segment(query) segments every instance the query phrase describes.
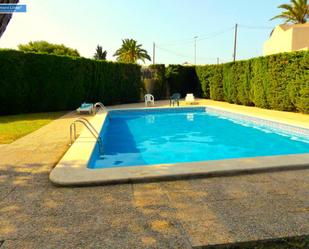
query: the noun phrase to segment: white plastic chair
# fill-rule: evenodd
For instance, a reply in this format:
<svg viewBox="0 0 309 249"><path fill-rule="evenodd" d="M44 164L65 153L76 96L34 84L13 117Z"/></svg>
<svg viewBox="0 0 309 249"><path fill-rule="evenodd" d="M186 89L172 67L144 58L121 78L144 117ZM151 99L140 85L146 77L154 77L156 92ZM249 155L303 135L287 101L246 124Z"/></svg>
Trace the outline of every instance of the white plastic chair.
<svg viewBox="0 0 309 249"><path fill-rule="evenodd" d="M150 94L146 94L145 97L145 106L148 106L149 101L150 102L152 106L153 105L154 107L154 96Z"/></svg>
<svg viewBox="0 0 309 249"><path fill-rule="evenodd" d="M187 103L191 103L189 104L195 103L195 99L193 94L192 93L188 93L185 98L185 100Z"/></svg>

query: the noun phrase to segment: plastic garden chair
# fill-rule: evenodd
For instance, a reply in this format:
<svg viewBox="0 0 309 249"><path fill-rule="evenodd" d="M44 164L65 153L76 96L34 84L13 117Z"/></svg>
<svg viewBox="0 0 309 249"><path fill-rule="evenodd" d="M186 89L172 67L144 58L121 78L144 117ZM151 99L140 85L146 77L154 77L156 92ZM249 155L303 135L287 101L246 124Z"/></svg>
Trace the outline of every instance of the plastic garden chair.
<svg viewBox="0 0 309 249"><path fill-rule="evenodd" d="M188 93L185 98L186 103L190 104L194 104L195 103L195 99L193 94L192 93Z"/></svg>
<svg viewBox="0 0 309 249"><path fill-rule="evenodd" d="M146 94L145 97L145 106L148 106L148 103L151 103L152 106L154 106L154 96L150 94Z"/></svg>
<svg viewBox="0 0 309 249"><path fill-rule="evenodd" d="M179 101L181 97L181 94L179 93L174 93L170 98L170 106L174 106L175 104L176 102L178 107L179 105Z"/></svg>

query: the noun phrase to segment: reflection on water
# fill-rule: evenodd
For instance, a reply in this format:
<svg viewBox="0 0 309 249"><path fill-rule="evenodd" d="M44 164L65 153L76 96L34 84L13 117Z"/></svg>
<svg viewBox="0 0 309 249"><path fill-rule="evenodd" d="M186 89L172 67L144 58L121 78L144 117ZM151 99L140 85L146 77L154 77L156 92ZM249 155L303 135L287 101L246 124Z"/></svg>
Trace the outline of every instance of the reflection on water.
<svg viewBox="0 0 309 249"><path fill-rule="evenodd" d="M150 124L156 123L155 122L155 115L146 115L145 118L146 122Z"/></svg>
<svg viewBox="0 0 309 249"><path fill-rule="evenodd" d="M193 122L194 120L194 114L192 113L188 113L187 116L187 120Z"/></svg>

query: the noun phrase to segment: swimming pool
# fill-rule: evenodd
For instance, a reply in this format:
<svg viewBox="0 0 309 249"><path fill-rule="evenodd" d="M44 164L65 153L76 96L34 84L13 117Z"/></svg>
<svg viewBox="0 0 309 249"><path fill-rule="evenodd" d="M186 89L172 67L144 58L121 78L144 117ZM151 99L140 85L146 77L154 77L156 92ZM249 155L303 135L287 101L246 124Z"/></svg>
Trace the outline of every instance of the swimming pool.
<svg viewBox="0 0 309 249"><path fill-rule="evenodd" d="M194 108L176 108L129 110L117 110L109 112L102 127L100 134L103 141L103 148L104 154L100 155L97 144L88 163L88 168L97 169L165 164L172 164L192 162L198 162L239 158L252 158L257 157L309 153L309 134L308 130L238 114L234 114L206 107L198 107Z"/></svg>

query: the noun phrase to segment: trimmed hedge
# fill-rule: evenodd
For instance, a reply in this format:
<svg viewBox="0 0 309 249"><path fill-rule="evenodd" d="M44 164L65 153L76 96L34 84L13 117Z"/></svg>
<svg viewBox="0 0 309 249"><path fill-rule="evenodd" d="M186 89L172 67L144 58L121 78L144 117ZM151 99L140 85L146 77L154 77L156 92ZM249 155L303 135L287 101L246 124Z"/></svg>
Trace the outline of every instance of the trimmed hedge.
<svg viewBox="0 0 309 249"><path fill-rule="evenodd" d="M9 114L66 110L74 109L84 102L93 102L100 101L107 105L140 101L143 86L141 82L142 75L140 66L133 64L126 64L92 60L83 58L50 55L44 54L27 53L13 50L0 50L0 114ZM146 78L150 83L151 93L155 95L155 99L163 99L174 93L179 92L183 97L188 93L193 93L198 97L209 98L215 100L239 104L279 110L304 112L309 114L309 52L294 52L255 58L249 60L217 65L193 66L170 65L166 68L162 65L153 65L143 70L144 88Z"/></svg>
<svg viewBox="0 0 309 249"><path fill-rule="evenodd" d="M154 95L154 96L156 100L160 99L164 99L168 97L168 88L165 73L166 69L164 64L154 64L156 65L151 65L147 67L143 67L142 70L143 85L144 89L143 94L149 93Z"/></svg>
<svg viewBox="0 0 309 249"><path fill-rule="evenodd" d="M156 64L154 65L150 65L149 68L153 71L155 84L154 90L153 94L155 95L157 99L163 99L167 97L167 92L168 90L166 78L165 72L166 73L165 65L163 64Z"/></svg>
<svg viewBox="0 0 309 249"><path fill-rule="evenodd" d="M208 98L219 101L226 101L230 103L287 111L296 111L309 113L309 52L295 52L278 54L265 57L260 57L247 60L217 65L193 66L169 65L166 69L166 82L171 94L178 92L184 97L188 93L192 92L198 97ZM152 91L156 98L163 98L156 90ZM160 65L162 73L164 66ZM162 84L156 83L157 87Z"/></svg>
<svg viewBox="0 0 309 249"><path fill-rule="evenodd" d="M251 59L249 60L217 65L196 66L196 72L201 85L202 92L202 96L210 99L226 101L232 103L280 110L289 111L296 111L309 113L309 52L296 52L292 53L285 53Z"/></svg>
<svg viewBox="0 0 309 249"><path fill-rule="evenodd" d="M223 93L223 75L222 71L223 69L223 65L211 66L213 65L206 65L204 66L196 66L196 71L199 82L201 86L202 91L201 96L205 98L208 98L219 101L223 101L224 100Z"/></svg>
<svg viewBox="0 0 309 249"><path fill-rule="evenodd" d="M196 71L194 66L171 65L170 65L166 68L166 74L167 82L169 86L169 89L171 94L176 93L180 93L183 98L187 93L193 93L197 96L201 96L201 91L199 82L197 76Z"/></svg>
<svg viewBox="0 0 309 249"><path fill-rule="evenodd" d="M201 95L200 85L196 73L194 66L168 65L170 66L166 67L162 64L157 64L155 65L151 65L145 68L142 68L142 72L144 85L144 93L150 93L154 95L155 99L164 99L168 98L171 94L176 93L180 93L184 97L188 93L193 93L197 96Z"/></svg>
<svg viewBox="0 0 309 249"><path fill-rule="evenodd" d="M64 110L69 110L77 108L83 102L95 102L100 101L108 105L121 103L136 102L140 100L141 80L140 66L133 64L127 64L98 61L82 58L31 53L27 53L13 50L0 50L0 114L12 114L34 112L40 112Z"/></svg>

